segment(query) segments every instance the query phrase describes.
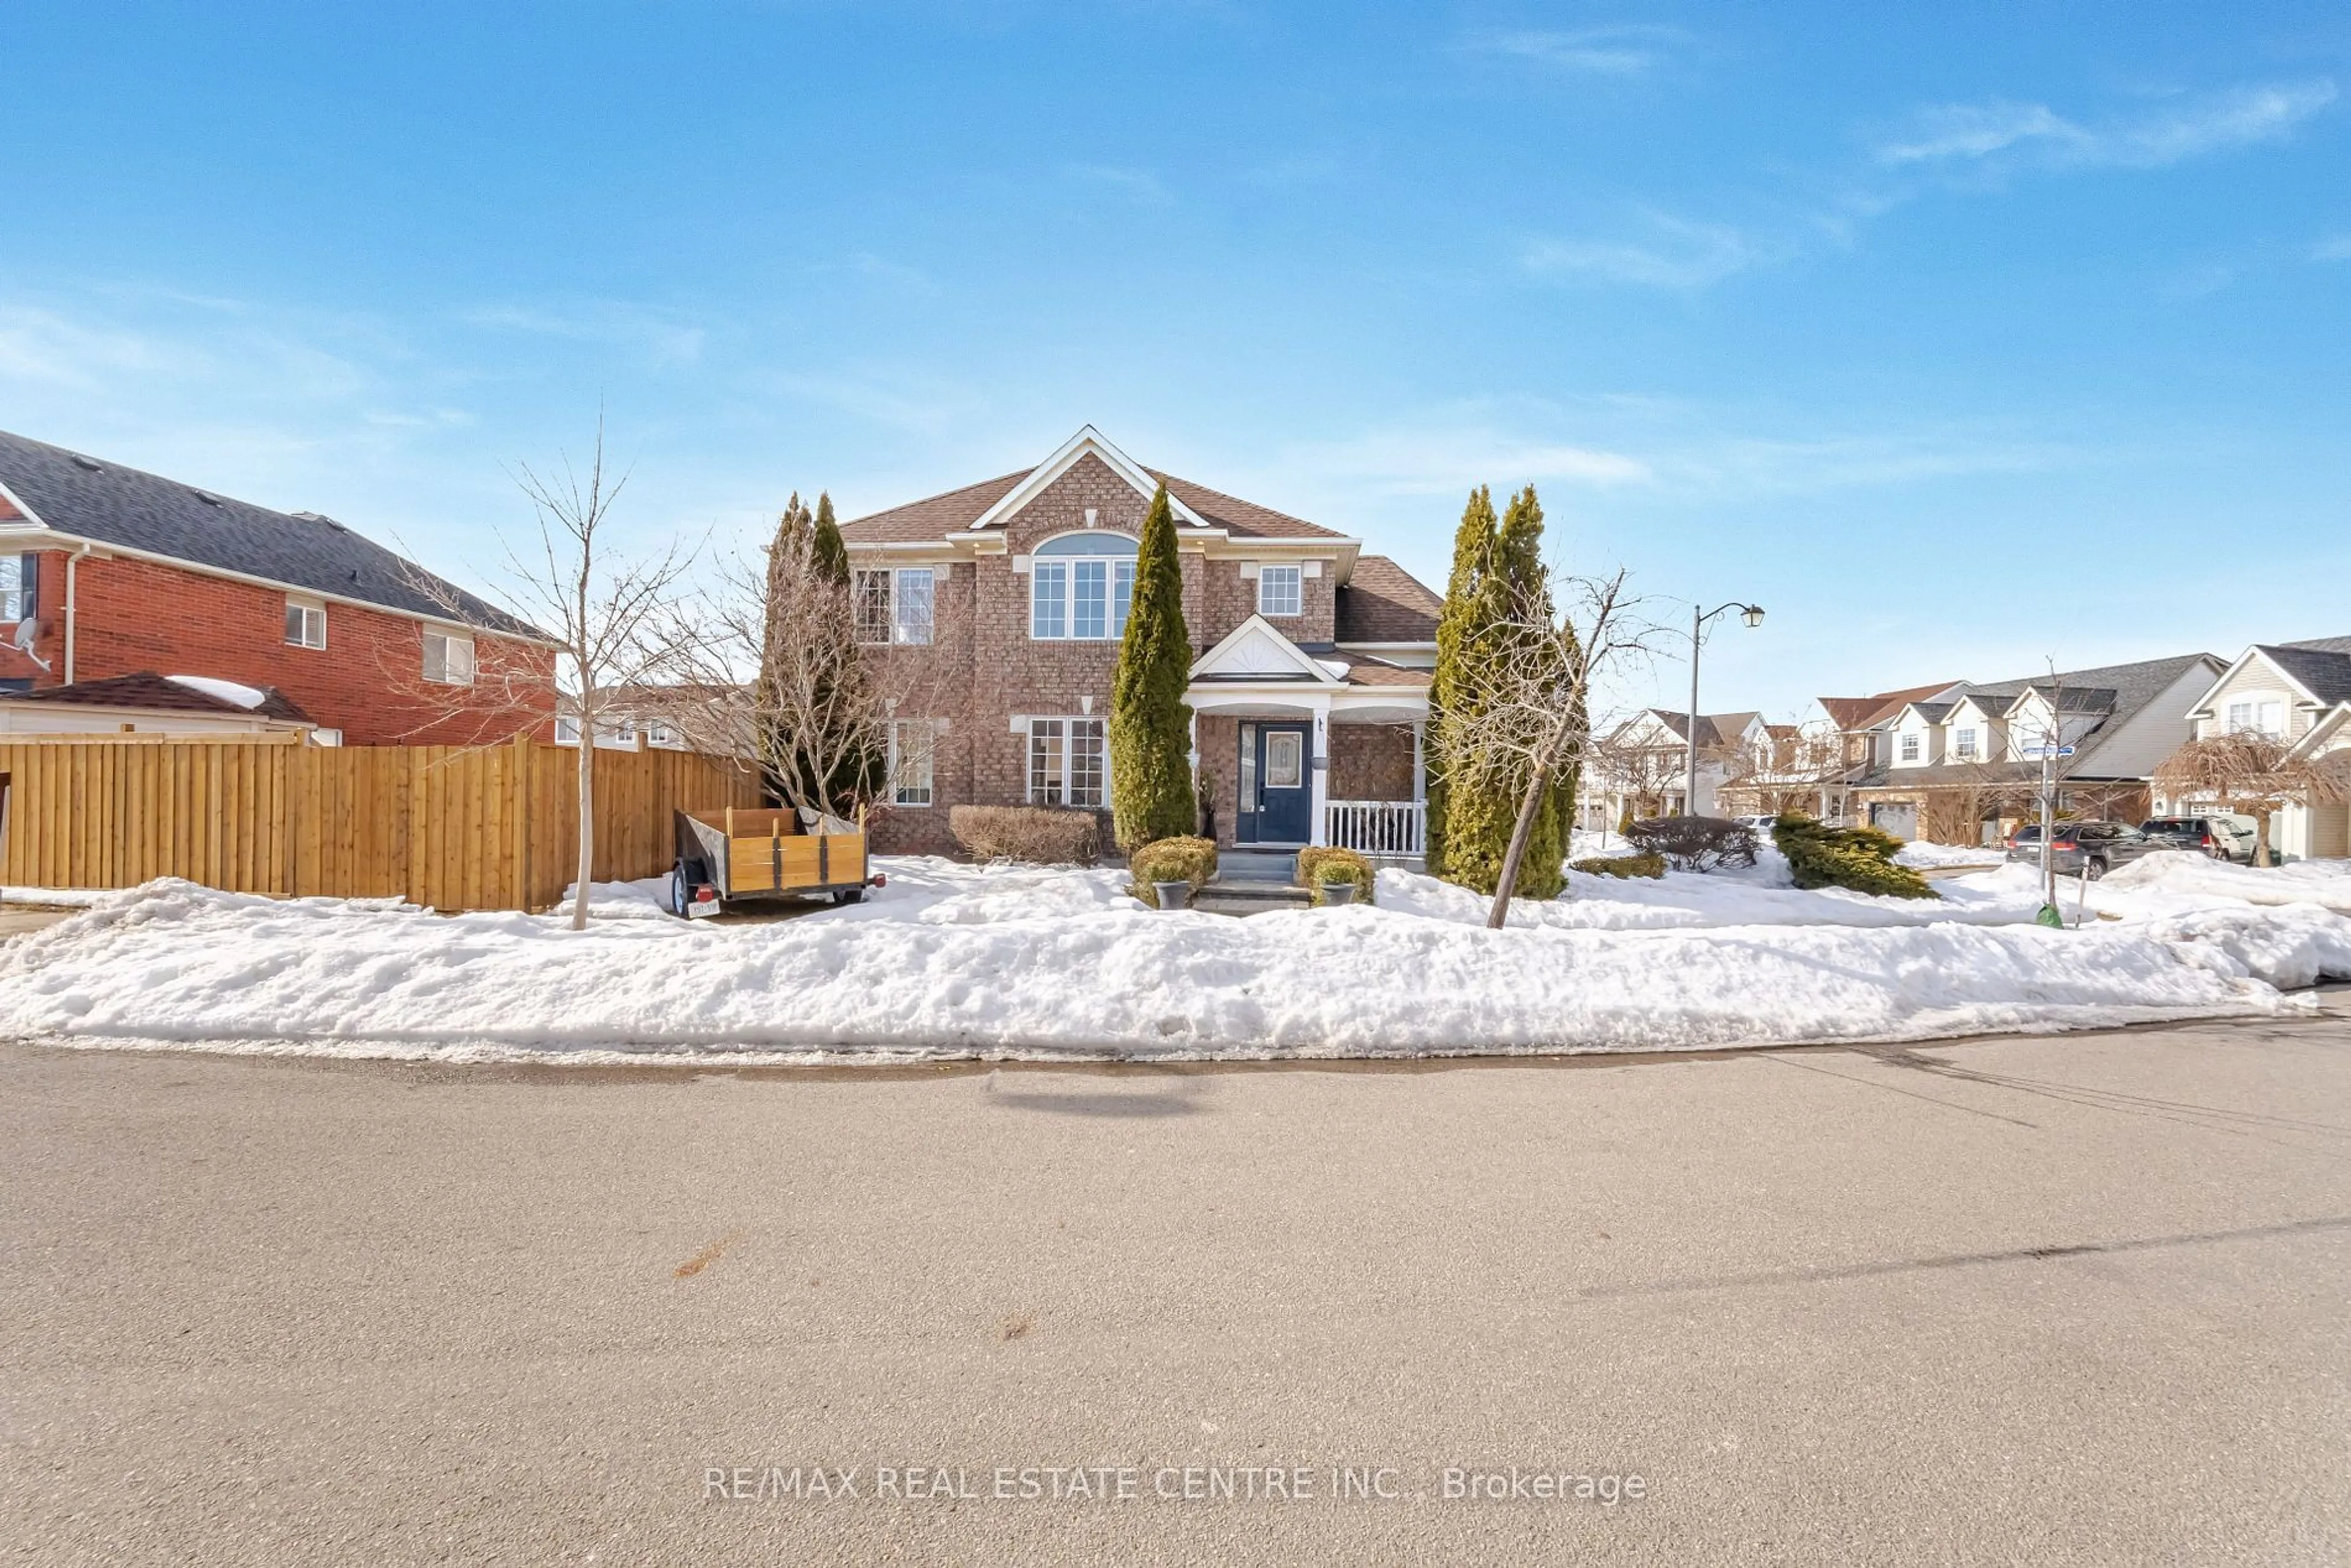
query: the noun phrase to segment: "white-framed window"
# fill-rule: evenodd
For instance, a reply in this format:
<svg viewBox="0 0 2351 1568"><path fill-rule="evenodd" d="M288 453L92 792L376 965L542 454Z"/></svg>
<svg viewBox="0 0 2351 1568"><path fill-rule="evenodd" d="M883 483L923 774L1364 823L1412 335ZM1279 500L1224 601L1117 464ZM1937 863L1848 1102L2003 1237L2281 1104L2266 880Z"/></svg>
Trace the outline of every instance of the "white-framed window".
<svg viewBox="0 0 2351 1568"><path fill-rule="evenodd" d="M866 644L928 645L933 640L935 622L935 570L932 567L860 570L853 574L852 587L857 642Z"/></svg>
<svg viewBox="0 0 2351 1568"><path fill-rule="evenodd" d="M475 649L471 636L429 628L423 632L423 678L430 683L462 685L473 684L475 679Z"/></svg>
<svg viewBox="0 0 2351 1568"><path fill-rule="evenodd" d="M649 725L645 731L646 742L653 747L673 749L683 749L685 744L682 734L674 726L665 722L657 721Z"/></svg>
<svg viewBox="0 0 2351 1568"><path fill-rule="evenodd" d="M889 772L892 803L904 807L929 807L935 802L934 777L936 735L935 723L929 719L900 719L891 721L889 736Z"/></svg>
<svg viewBox="0 0 2351 1568"><path fill-rule="evenodd" d="M2247 698L2230 701L2226 709L2226 732L2231 734L2254 733L2282 739L2284 733L2284 705L2281 699Z"/></svg>
<svg viewBox="0 0 2351 1568"><path fill-rule="evenodd" d="M0 556L0 622L11 623L32 618L37 613L38 556L32 554Z"/></svg>
<svg viewBox="0 0 2351 1568"><path fill-rule="evenodd" d="M327 618L324 601L289 596L286 604L285 642L290 645L323 651L327 645Z"/></svg>
<svg viewBox="0 0 2351 1568"><path fill-rule="evenodd" d="M1096 717L1034 718L1029 719L1029 802L1035 805L1098 808L1104 804L1106 778L1105 719Z"/></svg>
<svg viewBox="0 0 2351 1568"><path fill-rule="evenodd" d="M1295 617L1302 614L1302 566L1296 564L1268 564L1259 565L1258 576L1258 613L1267 617Z"/></svg>
<svg viewBox="0 0 2351 1568"><path fill-rule="evenodd" d="M1898 744L1899 759L1906 763L1915 763L1920 760L1921 747L1921 736L1916 731L1900 734Z"/></svg>
<svg viewBox="0 0 2351 1568"><path fill-rule="evenodd" d="M1971 726L1956 729L1954 737L1955 744L1954 750L1957 760L1970 761L1979 759L1979 731Z"/></svg>
<svg viewBox="0 0 2351 1568"><path fill-rule="evenodd" d="M1031 640L1113 640L1123 637L1132 603L1136 566L1136 540L1113 532L1062 535L1041 545L1030 560Z"/></svg>

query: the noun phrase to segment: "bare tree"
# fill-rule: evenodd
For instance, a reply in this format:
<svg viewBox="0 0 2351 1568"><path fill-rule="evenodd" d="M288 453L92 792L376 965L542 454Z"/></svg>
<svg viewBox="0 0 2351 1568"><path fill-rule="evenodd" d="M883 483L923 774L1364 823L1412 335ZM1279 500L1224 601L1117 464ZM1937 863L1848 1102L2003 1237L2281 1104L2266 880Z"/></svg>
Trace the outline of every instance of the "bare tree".
<svg viewBox="0 0 2351 1568"><path fill-rule="evenodd" d="M874 763L890 756L893 722L930 714L948 696L953 661L942 657L961 602L954 593L936 591L923 612L860 601L857 589L797 509L788 513L758 563L737 560L722 567L711 590L670 610L652 673L656 682L638 695L639 711L660 716L695 750L752 759L773 795L801 812L852 821L893 783Z"/></svg>
<svg viewBox="0 0 2351 1568"><path fill-rule="evenodd" d="M2351 800L2351 751L2296 758L2283 739L2251 731L2189 739L2156 768L2154 782L2173 799L2205 799L2253 816L2256 825L2255 863L2263 867L2273 863L2270 821L2276 811L2289 805L2331 805Z"/></svg>
<svg viewBox="0 0 2351 1568"><path fill-rule="evenodd" d="M520 543L500 533L505 568L497 608L486 606L418 570L408 573L407 585L439 606L448 621L488 635L472 639L443 638L428 626L421 679L402 683L423 716L412 734L464 715L486 737L506 721L508 736L568 710L580 728L576 789L578 821L572 929L584 929L594 864L594 737L618 716L635 716L628 699L662 659L665 609L697 552L674 540L658 555L633 556L611 547L611 512L628 478L608 475L601 411L585 475L561 456L559 473L518 465L512 476L535 513L537 538Z"/></svg>
<svg viewBox="0 0 2351 1568"><path fill-rule="evenodd" d="M1612 790L1627 796L1635 806L1636 818L1663 815L1668 791L1678 785L1685 777L1687 754L1680 741L1666 746L1641 743L1631 733L1641 722L1638 716L1614 727L1604 736L1595 733L1587 744L1587 758L1597 777Z"/></svg>
<svg viewBox="0 0 2351 1568"><path fill-rule="evenodd" d="M564 458L559 476L518 465L516 480L535 508L538 548L526 555L508 549L518 606L528 619L549 630L559 650L558 678L568 684L579 727L576 790L579 821L572 929L585 929L594 864L594 741L616 693L642 684L659 656L655 632L667 600L690 565L693 552L673 542L661 556L638 560L604 549L611 507L627 483L626 474L608 481L601 413L585 478Z"/></svg>
<svg viewBox="0 0 2351 1568"><path fill-rule="evenodd" d="M1470 699L1439 716L1431 737L1442 766L1452 779L1479 780L1499 775L1524 781L1513 831L1504 856L1487 922L1489 928L1502 927L1533 826L1556 775L1581 768L1591 747L1591 704L1593 678L1622 659L1645 648L1652 628L1632 618L1623 570L1604 579L1563 579L1573 603L1552 619L1548 603L1510 626L1491 659L1480 662L1470 675Z"/></svg>

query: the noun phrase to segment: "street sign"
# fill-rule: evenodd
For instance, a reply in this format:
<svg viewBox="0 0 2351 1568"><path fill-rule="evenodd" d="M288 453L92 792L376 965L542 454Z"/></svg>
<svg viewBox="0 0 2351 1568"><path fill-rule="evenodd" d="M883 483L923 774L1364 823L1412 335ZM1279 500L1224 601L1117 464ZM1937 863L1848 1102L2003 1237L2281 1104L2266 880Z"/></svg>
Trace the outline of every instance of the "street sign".
<svg viewBox="0 0 2351 1568"><path fill-rule="evenodd" d="M2074 755L2076 748L2073 746L2052 747L2043 745L2021 747L2019 751L2020 758L2033 759L2045 759L2049 758L2066 758Z"/></svg>

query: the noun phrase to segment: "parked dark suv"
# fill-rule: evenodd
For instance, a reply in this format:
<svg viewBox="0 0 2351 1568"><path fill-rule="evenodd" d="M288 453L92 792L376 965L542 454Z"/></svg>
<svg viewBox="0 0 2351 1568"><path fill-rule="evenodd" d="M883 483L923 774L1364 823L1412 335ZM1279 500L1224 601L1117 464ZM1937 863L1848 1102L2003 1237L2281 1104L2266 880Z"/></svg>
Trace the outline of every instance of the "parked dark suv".
<svg viewBox="0 0 2351 1568"><path fill-rule="evenodd" d="M2228 820L2194 817L2155 818L2141 824L2141 831L2165 847L2202 852L2212 858L2251 864L2254 852L2256 837Z"/></svg>
<svg viewBox="0 0 2351 1568"><path fill-rule="evenodd" d="M2088 876L2095 881L2112 869L2153 852L2175 847L2126 824L2105 821L2055 823L2052 840L2056 871L2064 874L2081 874L2086 863ZM2008 861L2039 865L2042 858L2037 823L2018 828L2006 841Z"/></svg>

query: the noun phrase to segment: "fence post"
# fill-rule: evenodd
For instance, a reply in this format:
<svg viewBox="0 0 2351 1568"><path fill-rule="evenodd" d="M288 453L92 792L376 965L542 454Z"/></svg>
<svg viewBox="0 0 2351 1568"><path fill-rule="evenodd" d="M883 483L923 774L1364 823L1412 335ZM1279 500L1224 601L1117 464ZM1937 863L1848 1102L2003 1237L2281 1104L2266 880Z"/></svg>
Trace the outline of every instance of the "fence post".
<svg viewBox="0 0 2351 1568"><path fill-rule="evenodd" d="M517 733L513 741L514 758L509 779L510 813L513 838L514 907L527 914L530 909L530 890L532 886L530 802L534 757L529 733Z"/></svg>

